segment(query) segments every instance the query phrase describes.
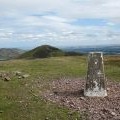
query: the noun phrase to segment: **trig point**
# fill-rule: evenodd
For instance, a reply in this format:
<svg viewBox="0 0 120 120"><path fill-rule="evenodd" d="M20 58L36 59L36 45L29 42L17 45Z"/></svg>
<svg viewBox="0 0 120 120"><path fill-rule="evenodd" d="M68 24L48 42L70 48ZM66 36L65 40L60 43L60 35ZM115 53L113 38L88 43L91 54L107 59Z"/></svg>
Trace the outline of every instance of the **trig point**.
<svg viewBox="0 0 120 120"><path fill-rule="evenodd" d="M87 77L85 90L84 91L84 95L86 96L93 97L97 96L95 97L103 97L107 96L106 85L106 81L104 71L103 57L103 53L101 52L90 52L88 56L88 66Z"/></svg>

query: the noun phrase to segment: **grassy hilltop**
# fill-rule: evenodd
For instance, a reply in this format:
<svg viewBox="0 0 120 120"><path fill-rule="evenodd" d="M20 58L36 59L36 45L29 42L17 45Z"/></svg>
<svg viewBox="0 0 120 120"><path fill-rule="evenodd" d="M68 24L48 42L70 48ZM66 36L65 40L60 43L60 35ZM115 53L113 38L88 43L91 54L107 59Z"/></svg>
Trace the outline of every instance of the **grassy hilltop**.
<svg viewBox="0 0 120 120"><path fill-rule="evenodd" d="M66 52L58 48L48 45L43 45L38 47L37 47L31 50L24 53L18 57L19 59L23 58L24 59L28 59L43 58L53 57L64 56L73 56L82 55L80 53L74 52Z"/></svg>
<svg viewBox="0 0 120 120"><path fill-rule="evenodd" d="M47 45L42 45L44 46L40 46L33 49L22 54L22 56L21 54L19 58L29 58L27 59L34 58L45 58L55 56L63 56L64 54L65 53L61 50L57 48Z"/></svg>
<svg viewBox="0 0 120 120"><path fill-rule="evenodd" d="M41 96L42 91L49 89L49 82L54 81L52 80L57 80L62 77L68 77L73 78L84 77L86 76L87 64L87 57L85 56L81 56L67 57L63 56L61 57L53 57L42 59L24 60L26 59L19 60L1 61L0 64L0 72L6 72L10 74L11 76L11 80L7 82L0 79L0 120L53 120L82 120L82 115L74 111L70 116L71 110L65 107L62 107L53 103L46 101L43 100ZM106 56L104 57L105 65L105 71L107 78L118 81L120 80L120 56ZM30 76L26 78L18 79L18 77L13 75L15 71L19 71L26 74L29 74Z"/></svg>

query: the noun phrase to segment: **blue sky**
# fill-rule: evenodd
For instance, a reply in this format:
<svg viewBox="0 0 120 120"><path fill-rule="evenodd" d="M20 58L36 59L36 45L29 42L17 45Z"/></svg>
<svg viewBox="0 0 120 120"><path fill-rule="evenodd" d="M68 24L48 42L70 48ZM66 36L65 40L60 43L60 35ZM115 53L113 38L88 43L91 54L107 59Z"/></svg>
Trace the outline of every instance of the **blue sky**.
<svg viewBox="0 0 120 120"><path fill-rule="evenodd" d="M48 44L56 46L71 46L92 45L104 45L115 44L120 45L120 0L30 0L15 0L17 1L9 0L0 0L0 47L21 47L19 48L26 47L33 47L38 46L44 44Z"/></svg>

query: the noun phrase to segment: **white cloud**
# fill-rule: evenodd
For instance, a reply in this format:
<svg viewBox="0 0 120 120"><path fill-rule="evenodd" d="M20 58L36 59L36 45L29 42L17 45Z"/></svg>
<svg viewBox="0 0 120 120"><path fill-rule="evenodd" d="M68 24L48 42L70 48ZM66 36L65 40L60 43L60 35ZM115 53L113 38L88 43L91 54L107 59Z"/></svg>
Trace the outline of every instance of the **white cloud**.
<svg viewBox="0 0 120 120"><path fill-rule="evenodd" d="M17 1L9 0L0 0L0 11L1 9L0 18L0 22L1 26L0 31L0 41L3 39L11 39L11 41L41 41L60 44L60 43L77 44L75 45L82 44L96 44L107 43L105 44L113 43L113 39L116 43L120 43L119 39L120 37L119 30L114 27L120 24L120 0L63 0L65 1L59 0L37 0L33 1L27 0L15 0ZM88 26L84 26L74 25L70 22L81 18L86 19L84 18L91 19L101 19L106 20L106 24L103 26L92 26L86 25ZM12 31L8 30L10 29L14 31Z"/></svg>
<svg viewBox="0 0 120 120"><path fill-rule="evenodd" d="M101 18L110 19L114 18L115 19L120 17L120 0L76 0L63 0L65 1L57 0L37 0L33 1L25 0L15 0L17 1L9 0L0 0L1 13L0 13L1 15L6 14L8 14L12 16L17 10L18 14L15 14L19 16L22 14L27 14L27 15L31 13L35 14L34 13L40 14L44 12L51 11L57 13L60 17L73 19L80 18ZM51 16L47 16L52 20L57 20L57 17L52 18Z"/></svg>
<svg viewBox="0 0 120 120"><path fill-rule="evenodd" d="M25 13L24 9L25 10L29 12L39 12L37 13L48 11L54 11L58 13L59 15L70 18L79 17L93 17L91 18L98 17L111 18L120 16L120 0L81 0L76 1L74 0L63 0L65 1L59 0L37 0L33 1L27 0L15 0L17 1L9 0L1 0L0 2L0 6L5 9L10 9L12 10L16 9L22 11L22 9Z"/></svg>
<svg viewBox="0 0 120 120"><path fill-rule="evenodd" d="M115 31L111 29L111 30L107 27L97 28L99 27L79 27L78 29L71 31L71 30L56 32L51 30L51 29L46 32L40 33L34 34L36 33L27 33L15 34L4 33L6 34L0 33L0 35L4 35L5 36L0 39L5 38L7 38L6 39L11 37L17 39L13 42L17 41L16 42L24 41L25 42L37 41L37 45L39 43L43 43L43 42L47 44L48 43L54 44L55 42L58 45L62 44L69 45L90 45L95 44L93 45L106 44L112 44L116 42L118 43L116 44L120 44L120 41L118 41L118 38L120 38L120 34L115 32Z"/></svg>

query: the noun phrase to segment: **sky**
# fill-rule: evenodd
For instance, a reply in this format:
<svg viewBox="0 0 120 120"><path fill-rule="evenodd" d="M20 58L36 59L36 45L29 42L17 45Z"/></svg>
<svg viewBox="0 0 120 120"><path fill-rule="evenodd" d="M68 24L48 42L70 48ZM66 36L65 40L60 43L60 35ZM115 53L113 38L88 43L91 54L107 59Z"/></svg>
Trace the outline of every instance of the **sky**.
<svg viewBox="0 0 120 120"><path fill-rule="evenodd" d="M5 47L17 47L22 48L33 47L45 44L56 46L71 46L102 45L120 45L120 0L14 0L0 0L0 48Z"/></svg>

